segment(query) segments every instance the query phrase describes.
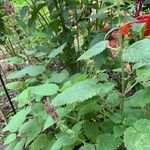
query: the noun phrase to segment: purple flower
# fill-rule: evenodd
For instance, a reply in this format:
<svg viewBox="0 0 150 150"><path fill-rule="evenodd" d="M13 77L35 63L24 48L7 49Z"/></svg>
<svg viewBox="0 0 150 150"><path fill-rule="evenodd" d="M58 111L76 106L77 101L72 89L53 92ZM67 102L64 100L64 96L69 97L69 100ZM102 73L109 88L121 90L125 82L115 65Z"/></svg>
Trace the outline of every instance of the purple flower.
<svg viewBox="0 0 150 150"><path fill-rule="evenodd" d="M5 7L6 12L9 14L11 14L15 12L14 10L14 6L10 3L6 3L8 4L5 4L4 9Z"/></svg>
<svg viewBox="0 0 150 150"><path fill-rule="evenodd" d="M44 107L46 112L51 115L51 116L55 121L59 116L55 109L53 105L51 104L50 103L48 100L45 100Z"/></svg>

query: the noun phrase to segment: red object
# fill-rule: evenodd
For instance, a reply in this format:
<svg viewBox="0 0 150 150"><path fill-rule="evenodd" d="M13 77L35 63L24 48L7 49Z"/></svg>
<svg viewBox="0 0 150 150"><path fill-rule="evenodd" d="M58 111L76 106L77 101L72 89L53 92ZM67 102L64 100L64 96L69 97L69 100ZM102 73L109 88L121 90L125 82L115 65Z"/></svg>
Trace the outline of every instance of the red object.
<svg viewBox="0 0 150 150"><path fill-rule="evenodd" d="M145 23L146 28L145 29L144 36L150 36L150 15L143 15L145 16L140 16L136 17L137 21L135 22L129 22L123 25L120 29L121 34L126 37L130 37L131 35L130 31L133 25L139 23Z"/></svg>

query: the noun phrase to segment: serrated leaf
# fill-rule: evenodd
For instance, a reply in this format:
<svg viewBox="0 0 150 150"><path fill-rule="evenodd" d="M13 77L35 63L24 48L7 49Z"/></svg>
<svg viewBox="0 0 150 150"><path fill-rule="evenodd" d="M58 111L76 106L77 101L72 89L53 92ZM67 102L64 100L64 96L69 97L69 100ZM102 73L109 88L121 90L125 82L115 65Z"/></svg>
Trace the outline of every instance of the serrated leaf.
<svg viewBox="0 0 150 150"><path fill-rule="evenodd" d="M97 146L97 150L116 150L121 144L121 139L117 138L112 134L101 134L97 139L97 143L96 148Z"/></svg>
<svg viewBox="0 0 150 150"><path fill-rule="evenodd" d="M129 99L125 104L125 106L134 107L139 107L143 108L144 107L148 104L150 104L150 88L144 88L146 89L138 90L133 96L132 95Z"/></svg>
<svg viewBox="0 0 150 150"><path fill-rule="evenodd" d="M29 133L27 133L27 135L26 146L35 139L38 135L38 133L39 135L42 130L42 126L38 124L37 120L36 123L35 122L31 129Z"/></svg>
<svg viewBox="0 0 150 150"><path fill-rule="evenodd" d="M44 66L30 65L31 66L27 66L21 70L13 72L14 73L9 74L7 78L10 79L22 78L23 77L27 75L32 76L36 76L43 73L46 69Z"/></svg>
<svg viewBox="0 0 150 150"><path fill-rule="evenodd" d="M124 135L124 130L125 132L126 127L121 125L116 125L113 127L113 131L114 135L116 138L121 137Z"/></svg>
<svg viewBox="0 0 150 150"><path fill-rule="evenodd" d="M121 123L123 119L122 115L118 113L114 113L109 116L111 121L117 124Z"/></svg>
<svg viewBox="0 0 150 150"><path fill-rule="evenodd" d="M50 58L50 59L55 57L59 54L62 53L62 52L66 45L66 43L57 48L52 51L48 57Z"/></svg>
<svg viewBox="0 0 150 150"><path fill-rule="evenodd" d="M95 149L94 145L90 144L86 144L79 149L80 150L95 150Z"/></svg>
<svg viewBox="0 0 150 150"><path fill-rule="evenodd" d="M96 139L100 133L100 132L98 124L97 124L94 122L86 121L83 126L83 129L87 138L91 141L94 142L96 141Z"/></svg>
<svg viewBox="0 0 150 150"><path fill-rule="evenodd" d="M12 134L8 135L4 142L4 146L5 145L12 143L14 140L15 142L16 136L16 134Z"/></svg>
<svg viewBox="0 0 150 150"><path fill-rule="evenodd" d="M31 93L29 89L26 89L22 91L19 95L14 98L18 103L18 107L22 107L23 106L30 103L31 102L31 98L30 97Z"/></svg>
<svg viewBox="0 0 150 150"><path fill-rule="evenodd" d="M24 135L25 134L30 133L34 125L35 123L36 125L37 120L35 119L29 119L29 120L21 125L18 131L20 135Z"/></svg>
<svg viewBox="0 0 150 150"><path fill-rule="evenodd" d="M51 78L47 81L55 83L60 83L67 79L69 76L69 72L65 70L61 71L60 73L56 72L54 72L51 74Z"/></svg>
<svg viewBox="0 0 150 150"><path fill-rule="evenodd" d="M46 134L42 134L38 136L33 142L30 146L29 149L30 150L46 150L44 149L45 147L45 146L47 143L48 138Z"/></svg>
<svg viewBox="0 0 150 150"><path fill-rule="evenodd" d="M132 45L126 50L124 51L123 56L123 60L125 61L137 63L149 63L150 57L150 39L144 39L136 42Z"/></svg>
<svg viewBox="0 0 150 150"><path fill-rule="evenodd" d="M92 97L97 95L102 89L103 88L94 81L92 80L83 80L85 81L81 81L69 88L68 88L62 92L62 93L58 95L53 99L52 104L55 106L59 106L72 103L77 102L81 102L90 98L92 98Z"/></svg>
<svg viewBox="0 0 150 150"><path fill-rule="evenodd" d="M84 53L77 59L80 60L84 60L92 58L92 57L97 55L104 51L106 49L108 41L102 41L98 43L93 46Z"/></svg>
<svg viewBox="0 0 150 150"><path fill-rule="evenodd" d="M44 124L43 130L45 130L54 124L55 122L50 115L49 117L48 115L46 122Z"/></svg>
<svg viewBox="0 0 150 150"><path fill-rule="evenodd" d="M75 141L74 137L73 137L68 134L65 135L61 136L54 142L54 143L51 148L51 150L57 150L63 147L68 145L72 145Z"/></svg>
<svg viewBox="0 0 150 150"><path fill-rule="evenodd" d="M149 150L150 148L150 120L142 119L137 121L133 124L133 125L125 130L124 135L124 141L125 145L128 150Z"/></svg>
<svg viewBox="0 0 150 150"><path fill-rule="evenodd" d="M31 91L31 94L33 94L41 96L50 96L56 94L59 88L56 84L44 84L40 85L27 88Z"/></svg>
<svg viewBox="0 0 150 150"><path fill-rule="evenodd" d="M26 116L30 113L31 109L29 107L25 109L23 109L17 113L17 114L12 117L8 124L9 125L5 125L7 126L2 130L5 131L16 132L24 121L26 120Z"/></svg>

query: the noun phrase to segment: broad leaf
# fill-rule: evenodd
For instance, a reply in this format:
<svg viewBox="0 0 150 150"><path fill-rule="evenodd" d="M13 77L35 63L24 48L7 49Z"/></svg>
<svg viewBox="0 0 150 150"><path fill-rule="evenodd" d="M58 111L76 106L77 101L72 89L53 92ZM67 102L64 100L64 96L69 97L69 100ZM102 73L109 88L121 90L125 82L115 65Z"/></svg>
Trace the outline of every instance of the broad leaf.
<svg viewBox="0 0 150 150"><path fill-rule="evenodd" d="M19 95L14 98L16 102L17 100L18 104L18 107L21 107L25 105L30 103L31 101L31 91L30 93L29 89L26 89L22 91Z"/></svg>
<svg viewBox="0 0 150 150"><path fill-rule="evenodd" d="M141 90L140 90L136 92L133 96L131 96L127 102L126 101L125 106L134 107L139 107L143 108L144 107L148 104L150 104L150 88L146 88Z"/></svg>
<svg viewBox="0 0 150 150"><path fill-rule="evenodd" d="M30 93L41 96L50 96L56 94L59 88L56 84L44 84L40 85L27 88L32 92Z"/></svg>
<svg viewBox="0 0 150 150"><path fill-rule="evenodd" d="M45 121L43 130L47 129L48 128L54 124L55 122L50 115L49 117L48 115L46 122Z"/></svg>
<svg viewBox="0 0 150 150"><path fill-rule="evenodd" d="M69 76L69 72L65 70L63 70L63 71L59 73L58 72L54 72L51 74L51 78L47 81L55 83L60 83L67 79Z"/></svg>
<svg viewBox="0 0 150 150"><path fill-rule="evenodd" d="M149 150L150 148L150 120L142 119L136 122L130 127L125 130L124 135L124 141L125 145L128 150Z"/></svg>
<svg viewBox="0 0 150 150"><path fill-rule="evenodd" d="M33 142L29 148L29 150L45 150L45 145L47 144L48 138L46 134L42 134L38 136Z"/></svg>
<svg viewBox="0 0 150 150"><path fill-rule="evenodd" d="M53 145L52 144L51 150L56 150L68 145L72 145L75 141L74 137L72 135L66 134L67 135L63 135L59 137Z"/></svg>
<svg viewBox="0 0 150 150"><path fill-rule="evenodd" d="M6 148L6 150L14 150L14 146L15 147L17 142L15 140L13 143L9 144Z"/></svg>
<svg viewBox="0 0 150 150"><path fill-rule="evenodd" d="M50 58L54 58L55 57L59 54L62 53L62 52L66 45L66 43L62 45L56 49L53 50L48 57Z"/></svg>
<svg viewBox="0 0 150 150"><path fill-rule="evenodd" d="M15 65L24 63L24 60L22 58L18 57L12 57L8 59L7 58L8 63L13 65L14 63Z"/></svg>
<svg viewBox="0 0 150 150"><path fill-rule="evenodd" d="M100 93L101 89L102 91L102 86L97 84L94 80L85 80L80 82L79 82L71 87L66 89L66 90L57 96L53 99L52 104L55 106L59 106L72 103L77 102L81 102L88 99L93 97L94 96L95 96Z"/></svg>
<svg viewBox="0 0 150 150"><path fill-rule="evenodd" d="M29 65L31 66L28 66L23 69L19 71L16 71L10 74L9 74L7 78L10 79L22 78L23 77L27 75L32 76L36 76L43 73L43 72L47 69L43 66Z"/></svg>
<svg viewBox="0 0 150 150"><path fill-rule="evenodd" d="M96 139L100 133L99 127L97 123L88 121L86 121L83 126L83 129L86 136L90 141L95 142L96 140Z"/></svg>
<svg viewBox="0 0 150 150"><path fill-rule="evenodd" d="M17 143L16 144L13 150L24 150L24 148L26 140L27 139L23 138Z"/></svg>
<svg viewBox="0 0 150 150"><path fill-rule="evenodd" d="M6 84L6 88L11 90L15 90L19 89L23 86L23 82L19 81L14 81L16 82L11 82Z"/></svg>
<svg viewBox="0 0 150 150"><path fill-rule="evenodd" d="M95 149L94 145L90 144L86 144L79 149L80 150L95 150Z"/></svg>
<svg viewBox="0 0 150 150"><path fill-rule="evenodd" d="M126 50L124 51L123 56L124 61L139 63L149 63L150 57L150 39L145 39L141 40L137 42L132 45Z"/></svg>
<svg viewBox="0 0 150 150"><path fill-rule="evenodd" d="M98 43L93 46L84 53L77 59L80 60L84 60L92 58L92 57L97 55L104 51L106 49L108 41L102 41Z"/></svg>
<svg viewBox="0 0 150 150"><path fill-rule="evenodd" d="M121 139L115 137L114 135L110 134L101 134L97 139L97 146L96 144L97 150L116 150L121 144Z"/></svg>
<svg viewBox="0 0 150 150"><path fill-rule="evenodd" d="M9 134L11 135L7 135L9 136L5 139L4 144L5 145L12 143L16 138L16 134Z"/></svg>
<svg viewBox="0 0 150 150"><path fill-rule="evenodd" d="M23 109L20 111L15 115L14 115L8 124L3 130L4 131L16 132L19 128L21 125L26 119L27 114L29 114L31 109L29 107L25 109Z"/></svg>
<svg viewBox="0 0 150 150"><path fill-rule="evenodd" d="M27 136L26 146L31 142L39 135L42 130L42 126L38 124L37 120L38 121L37 119L36 121L32 127L30 128L30 132L28 132L26 136Z"/></svg>

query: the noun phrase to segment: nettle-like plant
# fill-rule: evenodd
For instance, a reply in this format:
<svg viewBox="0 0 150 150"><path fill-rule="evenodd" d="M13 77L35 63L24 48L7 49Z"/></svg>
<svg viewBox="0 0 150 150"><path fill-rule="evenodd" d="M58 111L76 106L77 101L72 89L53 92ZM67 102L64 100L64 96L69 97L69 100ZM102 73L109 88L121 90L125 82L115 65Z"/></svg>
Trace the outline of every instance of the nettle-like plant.
<svg viewBox="0 0 150 150"><path fill-rule="evenodd" d="M11 57L6 61L16 66L16 70L7 76L12 81L6 85L7 89L12 90L17 90L18 93L14 99L18 107L17 114L11 117L9 122L3 130L9 135L3 140L7 150L22 150L26 149L33 150L74 150L78 149L83 150L121 150L125 149L132 150L149 150L150 144L150 119L149 115L150 93L150 86L149 82L150 78L150 66L149 62L150 56L150 39L144 33L150 30L146 19L139 23L132 15L134 11L133 4L127 1L119 0L92 1L88 0L64 0L32 1L19 1L22 8L19 13L20 5L15 2L16 6L15 21L10 23L11 34L5 34L6 40L3 46L11 52ZM131 25L126 27L126 23Z"/></svg>

